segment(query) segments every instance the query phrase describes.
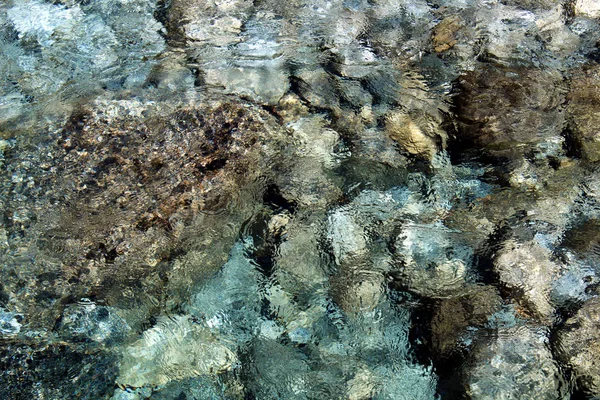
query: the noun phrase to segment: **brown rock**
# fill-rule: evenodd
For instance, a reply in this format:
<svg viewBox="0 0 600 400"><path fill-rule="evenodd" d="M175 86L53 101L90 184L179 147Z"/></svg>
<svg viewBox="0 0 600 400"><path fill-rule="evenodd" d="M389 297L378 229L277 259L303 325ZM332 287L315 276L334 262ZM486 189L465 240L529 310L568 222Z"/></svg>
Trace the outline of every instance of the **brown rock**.
<svg viewBox="0 0 600 400"><path fill-rule="evenodd" d="M562 128L563 116L560 106L564 100L561 75L555 71L545 71L534 69L503 69L491 66L485 66L468 73L460 79L458 87L459 93L455 100L455 110L458 120L458 131L454 141L456 151L462 151L466 147L479 148L498 155L520 154L533 145L543 140L560 136Z"/></svg>
<svg viewBox="0 0 600 400"><path fill-rule="evenodd" d="M439 122L433 117L423 112L415 111L410 113L401 111L388 114L385 128L390 138L397 142L403 150L410 154L429 159L439 150L445 148L447 136L445 132L441 129Z"/></svg>
<svg viewBox="0 0 600 400"><path fill-rule="evenodd" d="M441 53L453 48L458 42L457 37L457 33L463 26L461 19L457 16L451 16L442 20L439 24L434 27L432 34L432 43L436 52Z"/></svg>
<svg viewBox="0 0 600 400"><path fill-rule="evenodd" d="M575 373L580 388L592 396L600 396L600 298L593 298L585 303L575 316L569 319L566 324L564 329L558 334L558 346L559 354L562 359Z"/></svg>
<svg viewBox="0 0 600 400"><path fill-rule="evenodd" d="M467 292L464 295L442 300L435 309L431 324L432 343L431 344L433 353L442 358L448 357L457 349L458 341L468 327L479 327L484 325L487 321L488 317L499 310L502 304L502 300L495 288L488 286L478 286Z"/></svg>
<svg viewBox="0 0 600 400"><path fill-rule="evenodd" d="M59 135L51 135L46 143L23 143L14 153L0 179L0 187L11 224L7 227L10 251L2 256L0 271L5 288L16 308L10 309L24 314L27 324L51 325L60 313L60 300L67 302L83 297L98 298L127 307L144 308L158 306L165 294L170 259L182 248L196 253L194 267L178 278L180 286L204 276L198 269L215 270L222 265L243 221L247 216L246 205L260 200L265 181L265 171L278 164L277 157L270 159L280 146L274 144L283 132L272 116L246 103L223 102L210 106L189 107L169 113L147 110L149 117L134 113L129 104L112 104L118 111L102 106L74 115ZM149 302L142 307L135 293L141 289ZM41 159L45 167L37 168L29 159Z"/></svg>
<svg viewBox="0 0 600 400"><path fill-rule="evenodd" d="M595 162L600 160L600 68L589 68L577 72L571 79L567 107L568 125L570 133L569 137L575 150L585 159L589 161Z"/></svg>

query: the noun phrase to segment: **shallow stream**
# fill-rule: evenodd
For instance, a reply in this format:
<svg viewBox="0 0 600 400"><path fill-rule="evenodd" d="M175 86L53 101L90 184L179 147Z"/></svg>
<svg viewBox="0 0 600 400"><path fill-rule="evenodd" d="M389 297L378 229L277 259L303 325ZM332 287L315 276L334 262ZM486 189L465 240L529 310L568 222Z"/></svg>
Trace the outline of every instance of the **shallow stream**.
<svg viewBox="0 0 600 400"><path fill-rule="evenodd" d="M600 3L592 0L8 0L0 3L0 378L0 399L256 399L600 399Z"/></svg>

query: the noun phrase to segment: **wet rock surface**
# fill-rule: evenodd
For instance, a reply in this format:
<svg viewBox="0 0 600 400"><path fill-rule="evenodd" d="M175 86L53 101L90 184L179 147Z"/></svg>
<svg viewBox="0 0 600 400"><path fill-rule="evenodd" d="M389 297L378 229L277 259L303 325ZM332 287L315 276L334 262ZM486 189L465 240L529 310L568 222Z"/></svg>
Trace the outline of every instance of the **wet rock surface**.
<svg viewBox="0 0 600 400"><path fill-rule="evenodd" d="M270 134L266 124L273 123L271 117L258 110L235 103L224 103L215 109L207 108L183 109L163 117L147 118L145 123L134 117L120 117L123 104L116 104L113 116L104 114L106 110L74 115L63 129L48 138L44 150L45 163L39 170L28 160L33 157L39 143L32 143L28 149L15 149L15 161L4 173L25 177L27 183L16 180L3 187L8 196L6 205L15 212L5 217L11 222L8 234L15 238L12 248L29 246L27 252L38 254L41 260L37 277L52 283L50 289L31 287L46 303L33 300L31 307L44 307L38 311L28 310L32 324L38 312L42 323L53 323L44 319L46 314L58 309L51 304L68 298L99 297L109 300L114 295L122 298L124 289L137 285L145 278L148 292L156 296L164 283L159 275L168 272L160 265L185 239L186 231L198 214L234 204L236 187L252 184L259 171L253 176L250 165L262 159L261 138ZM27 281L27 270L18 272L11 281L5 281L6 289L19 294L17 287ZM213 194L212 190L215 186L234 189ZM275 124L272 128L283 135L282 130ZM26 301L19 305L25 312ZM94 287L103 287L101 294Z"/></svg>
<svg viewBox="0 0 600 400"><path fill-rule="evenodd" d="M509 69L485 65L458 79L460 84L457 114L459 123L456 138L457 152L459 147L473 147L486 150L493 154L511 157L511 153L522 151L527 147L561 135L564 117L560 107L564 100L565 88L562 88L562 78L558 71L541 71L537 69Z"/></svg>
<svg viewBox="0 0 600 400"><path fill-rule="evenodd" d="M46 344L7 340L2 342L0 350L0 362L3 372L0 376L0 395L5 398L21 399L44 398L60 399L75 396L84 399L109 398L114 390L114 381L118 372L116 365L116 357L98 350L87 350L80 346L64 343Z"/></svg>
<svg viewBox="0 0 600 400"><path fill-rule="evenodd" d="M547 334L534 328L526 327L515 327L513 328L501 328L491 337L482 336L473 351L471 365L466 373L466 380L467 392L473 399L507 399L511 398L534 399L557 399L566 398L559 370L553 358L549 348Z"/></svg>
<svg viewBox="0 0 600 400"><path fill-rule="evenodd" d="M598 328L600 324L599 303L598 298L594 298L583 304L583 305L573 317L567 320L564 327L559 331L558 346L559 355L569 368L574 371L578 387L582 392L592 397L600 395L600 383L599 376L600 366L598 362L598 348L600 341L598 334Z"/></svg>
<svg viewBox="0 0 600 400"><path fill-rule="evenodd" d="M570 138L572 140L574 149L580 156L587 160L594 162L600 160L600 141L597 128L597 114L598 101L596 88L600 81L597 68L589 67L578 71L571 79L570 91L568 95L569 99L567 111L569 120Z"/></svg>

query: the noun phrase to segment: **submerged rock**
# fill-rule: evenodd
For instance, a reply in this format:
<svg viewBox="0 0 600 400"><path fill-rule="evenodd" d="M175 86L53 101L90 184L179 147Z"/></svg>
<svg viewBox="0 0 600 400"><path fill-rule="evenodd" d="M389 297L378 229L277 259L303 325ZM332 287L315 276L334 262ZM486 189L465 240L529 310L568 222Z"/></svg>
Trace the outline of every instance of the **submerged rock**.
<svg viewBox="0 0 600 400"><path fill-rule="evenodd" d="M91 349L64 343L33 343L33 341L18 341L9 339L0 342L0 367L2 371L0 375L0 397L7 399L62 399L75 397L88 400L108 398L113 392L115 379L118 372L116 365L117 361L115 356L99 349Z"/></svg>
<svg viewBox="0 0 600 400"><path fill-rule="evenodd" d="M15 335L19 333L22 325L23 316L19 314L13 312L9 312L0 307L0 337L7 337Z"/></svg>
<svg viewBox="0 0 600 400"><path fill-rule="evenodd" d="M350 262L354 259L364 256L367 251L367 243L363 227L357 223L351 210L338 210L329 216L328 221L329 225L328 230L328 234L332 243L333 251L337 265L341 265L345 263Z"/></svg>
<svg viewBox="0 0 600 400"><path fill-rule="evenodd" d="M509 328L500 328L497 333L488 336L482 333L475 345L473 352L465 370L465 382L467 394L473 399L543 399L552 400L569 398L565 392L564 381L549 349L547 333L544 329L522 326Z"/></svg>
<svg viewBox="0 0 600 400"><path fill-rule="evenodd" d="M461 151L465 147L480 149L501 156L521 154L533 145L561 135L564 118L560 106L564 100L564 90L561 76L557 71L530 69L507 69L485 65L461 77L459 81L459 94L455 100L458 123L458 131L454 141L454 151Z"/></svg>
<svg viewBox="0 0 600 400"><path fill-rule="evenodd" d="M467 289L465 293L455 297L440 300L435 309L431 322L431 351L435 358L442 360L461 350L461 338L468 335L468 329L484 328L489 317L500 310L503 300L493 287L475 286L471 289Z"/></svg>
<svg viewBox="0 0 600 400"><path fill-rule="evenodd" d="M534 316L544 321L552 321L555 310L551 300L551 293L554 281L556 281L561 271L561 267L553 261L551 252L547 249L534 242L524 243L509 241L502 245L497 253L494 263L494 268L499 277L499 280L509 288L517 292L517 296Z"/></svg>
<svg viewBox="0 0 600 400"><path fill-rule="evenodd" d="M574 316L566 321L565 325L558 333L558 342L557 347L560 358L574 372L578 387L583 392L590 396L600 396L600 299L596 297L586 301Z"/></svg>
<svg viewBox="0 0 600 400"><path fill-rule="evenodd" d="M92 302L84 301L66 308L61 318L59 330L66 338L73 340L91 340L100 343L110 344L113 342L123 340L127 335L131 329L124 318L118 315L118 311L111 307L99 306Z"/></svg>
<svg viewBox="0 0 600 400"><path fill-rule="evenodd" d="M400 145L401 149L413 155L421 156L426 159L431 159L436 152L445 148L447 135L439 126L439 122L432 117L422 113L412 113L394 112L387 116L386 121L386 131L389 136Z"/></svg>
<svg viewBox="0 0 600 400"><path fill-rule="evenodd" d="M163 385L173 380L182 380L190 377L206 375L214 375L230 370L237 361L237 356L223 343L206 329L194 323L189 317L183 316L160 319L154 328L144 332L143 337L125 349L120 364L117 384L129 387L138 387Z"/></svg>
<svg viewBox="0 0 600 400"><path fill-rule="evenodd" d="M11 252L3 252L2 272L6 289L13 293L12 301L20 303L17 310L25 315L31 326L51 327L61 311L60 299L69 298L98 297L124 303L123 307L145 308L154 306L158 300L150 301L143 307L126 302L133 287L142 287L150 298L159 299L165 283L160 276L166 272L160 264L182 244L198 250L220 238L232 244L237 234L236 229L221 230L213 237L208 229L194 239L188 235L203 223L242 226L244 211L233 217L230 211L211 217L204 215L220 210L244 209L243 204L251 203L261 195L239 196L241 186L249 187L248 193L260 193L265 189L256 178L277 165L283 131L270 115L248 104L230 102L163 112L134 102L114 102L74 115L64 128L31 144L23 139L11 154L11 164L1 174L20 178L2 180L2 192L9 210L9 248L21 248L23 255L15 257ZM205 263L203 267L217 269L222 265L222 258L214 257L215 262ZM37 157L41 159L41 169L29 161ZM230 244L222 246L226 258Z"/></svg>
<svg viewBox="0 0 600 400"><path fill-rule="evenodd" d="M570 133L568 137L571 141L572 147L585 159L592 162L600 161L600 133L598 129L600 122L600 97L599 93L600 87L600 68L586 67L573 75L571 79L567 106L568 126Z"/></svg>
<svg viewBox="0 0 600 400"><path fill-rule="evenodd" d="M446 51L454 47L458 43L457 34L460 29L463 28L460 17L455 15L444 18L438 25L437 23L432 32L432 44L436 52L441 53Z"/></svg>
<svg viewBox="0 0 600 400"><path fill-rule="evenodd" d="M469 280L469 270L473 251L466 246L453 242L453 234L440 223L424 225L410 224L403 226L401 232L396 239L395 246L396 250L395 257L397 274L396 278L401 286L422 296L435 298L455 295L463 291Z"/></svg>

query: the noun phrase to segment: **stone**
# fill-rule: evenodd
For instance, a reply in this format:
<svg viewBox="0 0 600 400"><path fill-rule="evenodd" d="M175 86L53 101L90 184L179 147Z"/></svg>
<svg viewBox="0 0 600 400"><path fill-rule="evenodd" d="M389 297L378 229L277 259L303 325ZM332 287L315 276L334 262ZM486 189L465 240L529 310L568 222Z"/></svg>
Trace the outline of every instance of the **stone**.
<svg viewBox="0 0 600 400"><path fill-rule="evenodd" d="M337 86L340 92L340 98L350 106L355 108L364 109L366 107L370 107L373 102L373 96L368 91L364 89L360 81L345 79L337 79Z"/></svg>
<svg viewBox="0 0 600 400"><path fill-rule="evenodd" d="M259 201L265 188L259 184L251 188L266 171L277 165L282 146L274 143L288 136L271 115L253 106L225 102L204 108L200 106L172 111L153 108L151 103L143 104L133 101L116 101L96 104L74 114L66 124L55 133L17 141L10 155L10 165L0 171L2 182L1 190L10 223L5 226L9 248L21 248L19 252L2 252L0 269L6 291L13 293L11 301L20 305L15 311L24 315L31 329L51 329L71 299L93 298L148 313L159 303L172 267L194 265L184 274L174 274L169 281L172 302L185 294L199 277L209 275L222 266L244 220L249 218L252 208L243 205ZM186 262L163 264L178 246L186 246L201 264ZM143 307L132 293L142 289L148 300ZM210 211L226 209L231 202L237 202L236 212L215 213ZM248 198L237 196L239 186L247 185ZM204 229L203 224L213 227L232 226L224 229ZM40 159L39 163L31 163L31 157ZM28 235L15 234L27 229ZM192 280L188 274L197 272Z"/></svg>
<svg viewBox="0 0 600 400"><path fill-rule="evenodd" d="M590 397L600 396L600 302L600 298L594 297L583 304L574 316L568 319L565 324L558 333L557 346L560 359L574 372L578 387Z"/></svg>
<svg viewBox="0 0 600 400"><path fill-rule="evenodd" d="M590 18L600 18L600 5L597 1L591 0L576 0L574 8L576 15L578 15Z"/></svg>
<svg viewBox="0 0 600 400"><path fill-rule="evenodd" d="M334 278L332 284L334 291L334 295L336 302L345 313L349 315L355 315L362 312L373 312L383 299L385 292L385 279L383 274L373 271L369 273L365 271L360 271L363 273L351 274L340 282ZM343 288L336 290L336 285L341 285L343 281Z"/></svg>
<svg viewBox="0 0 600 400"><path fill-rule="evenodd" d="M374 67L380 62L377 56L373 50L367 47L364 47L356 43L339 48L334 48L331 50L333 61L332 65L340 76L347 78L358 79L364 78L373 73L375 69Z"/></svg>
<svg viewBox="0 0 600 400"><path fill-rule="evenodd" d="M35 96L35 103L52 109L57 103L63 106L63 113L72 107L74 97L91 95L103 87L111 90L122 88L134 89L142 86L156 62L157 55L166 49L165 41L159 33L164 27L153 18L153 9L148 2L143 6L134 2L78 2L67 7L59 2L50 3L34 0L30 0L7 7L5 14L8 20L4 23L13 25L22 50L18 52L2 50L3 58L16 61L9 69L9 75L19 75L17 89L11 101L19 101L19 94L25 97ZM53 95L59 90L79 93L67 95L58 100ZM27 56L22 52L34 45L38 50L29 52ZM30 110L25 101L22 111ZM60 115L60 106L54 110ZM47 63L51 59L61 61ZM5 110L9 115L15 111ZM23 54L21 61L16 60Z"/></svg>
<svg viewBox="0 0 600 400"><path fill-rule="evenodd" d="M444 52L454 47L458 43L457 36L457 32L463 27L459 16L451 16L444 19L432 29L432 45L434 46L434 50L438 53Z"/></svg>
<svg viewBox="0 0 600 400"><path fill-rule="evenodd" d="M297 88L299 96L314 107L329 108L339 107L339 100L335 88L335 79L323 69L319 68L312 68L310 69L304 68L292 74Z"/></svg>
<svg viewBox="0 0 600 400"><path fill-rule="evenodd" d="M166 17L166 26L172 38L216 46L225 46L239 42L242 24L249 18L251 10L251 2L246 0L218 2L208 2L197 0L189 2L177 0L170 3Z"/></svg>
<svg viewBox="0 0 600 400"><path fill-rule="evenodd" d="M237 67L226 67L220 64L214 68L207 68L203 69L203 77L205 84L224 87L225 93L256 99L258 102L271 105L277 104L288 89L288 76L282 69L279 61L274 61L270 64L279 64L279 65L264 65L259 68Z"/></svg>
<svg viewBox="0 0 600 400"><path fill-rule="evenodd" d="M398 112L392 112L386 118L386 123L385 128L387 133L393 140L397 142L401 149L412 155L420 156L426 159L431 159L436 152L445 148L447 135L440 127L438 122L434 118L423 113L416 112L412 113Z"/></svg>
<svg viewBox="0 0 600 400"><path fill-rule="evenodd" d="M19 314L13 312L9 312L0 307L0 335L3 337L7 337L17 335L20 331L22 324L23 316Z"/></svg>
<svg viewBox="0 0 600 400"><path fill-rule="evenodd" d="M328 236L332 246L335 260L338 265L342 265L355 259L364 256L367 251L367 243L364 230L356 221L350 210L339 209L333 212L328 218Z"/></svg>
<svg viewBox="0 0 600 400"><path fill-rule="evenodd" d="M589 260L592 265L600 265L600 255L599 251L600 247L600 220L593 218L573 226L565 232L562 244L573 251L576 256L584 260Z"/></svg>
<svg viewBox="0 0 600 400"><path fill-rule="evenodd" d="M0 367L3 372L0 376L0 398L9 399L55 399L78 398L88 400L109 398L115 389L115 380L118 373L117 362L115 355L97 348L93 349L63 342L46 342L33 339L20 340L3 338L0 347Z"/></svg>
<svg viewBox="0 0 600 400"><path fill-rule="evenodd" d="M376 378L372 372L365 369L357 372L353 378L347 382L347 398L350 400L366 400L372 398L373 394L376 390L377 383Z"/></svg>
<svg viewBox="0 0 600 400"><path fill-rule="evenodd" d="M116 383L123 386L138 387L163 385L174 380L182 380L190 377L208 375L215 375L230 370L237 361L237 356L223 343L206 329L196 324L187 316L173 316L169 318L163 318L158 321L156 326L144 332L143 337L125 348L123 354Z"/></svg>
<svg viewBox="0 0 600 400"><path fill-rule="evenodd" d="M338 165L339 161L335 153L335 149L340 139L339 134L329 127L323 115L316 114L310 117L304 117L291 122L287 126L292 134L294 146L291 150L288 164L284 167L286 172L278 176L277 183L284 197L302 207L312 207L313 209L324 210L340 198L341 194L338 182L331 172Z"/></svg>
<svg viewBox="0 0 600 400"><path fill-rule="evenodd" d="M216 275L209 280L194 294L185 307L187 311L200 321L199 324L205 327L222 338L228 338L232 345L243 346L250 340L259 323L261 305L260 286L260 274L249 258L244 254L252 248L252 242L249 238L244 241L236 243L231 250L229 259Z"/></svg>
<svg viewBox="0 0 600 400"><path fill-rule="evenodd" d="M431 322L431 351L435 358L442 360L451 356L461 349L461 338L468 335L468 329L484 328L490 316L499 311L502 305L502 299L496 289L490 286L474 286L470 289L467 289L458 296L446 299L441 299L435 307Z"/></svg>
<svg viewBox="0 0 600 400"><path fill-rule="evenodd" d="M600 131L598 127L600 123L600 95L597 93L600 88L600 68L596 68L590 66L582 69L573 74L570 81L570 89L567 97L568 101L567 106L567 117L569 132L567 138L574 150L578 152L581 157L591 162L595 162L600 160Z"/></svg>
<svg viewBox="0 0 600 400"><path fill-rule="evenodd" d="M280 396L287 398L305 398L310 390L310 386L314 381L310 376L310 367L307 359L299 349L281 344L277 341L267 340L257 340L251 350L254 361L254 367L249 370L251 377L248 381L247 386L258 398L276 398Z"/></svg>
<svg viewBox="0 0 600 400"><path fill-rule="evenodd" d="M520 243L510 240L503 244L497 252L494 262L494 270L498 275L500 281L509 288L515 291L515 295L534 316L543 321L550 322L554 317L555 310L550 295L554 281L558 279L562 267L552 260L552 253L546 248L534 242Z"/></svg>
<svg viewBox="0 0 600 400"><path fill-rule="evenodd" d="M306 217L295 217L287 224L284 238L278 249L277 255L275 259L276 267L274 275L281 286L288 293L297 296L307 292L312 293L322 288L327 281L326 268L320 254L319 236L323 229L323 222Z"/></svg>
<svg viewBox="0 0 600 400"><path fill-rule="evenodd" d="M500 328L496 334L488 335L482 334L475 344L471 355L464 368L464 378L467 395L473 399L492 399L496 400L521 399L545 399L549 400L562 399L567 399L568 395L564 393L565 383L549 348L547 333L544 329L524 326L517 326L509 328Z"/></svg>
<svg viewBox="0 0 600 400"><path fill-rule="evenodd" d="M83 299L80 303L68 306L63 313L58 330L64 337L70 340L89 340L100 343L110 344L121 341L126 338L131 329L125 319L120 316L118 310L111 307L97 305L87 299Z"/></svg>
<svg viewBox="0 0 600 400"><path fill-rule="evenodd" d="M439 298L455 295L463 290L469 279L469 267L472 250L461 244L452 242L450 232L440 222L431 224L421 224L409 223L404 226L395 241L394 265L393 274L399 286L413 292L426 297Z"/></svg>
<svg viewBox="0 0 600 400"><path fill-rule="evenodd" d="M465 74L459 80L459 93L455 100L455 110L458 120L458 130L451 146L451 151L462 153L468 148L482 149L493 155L514 157L537 143L560 136L564 117L560 107L564 100L564 90L561 76L557 71L530 69L506 69L486 65Z"/></svg>

